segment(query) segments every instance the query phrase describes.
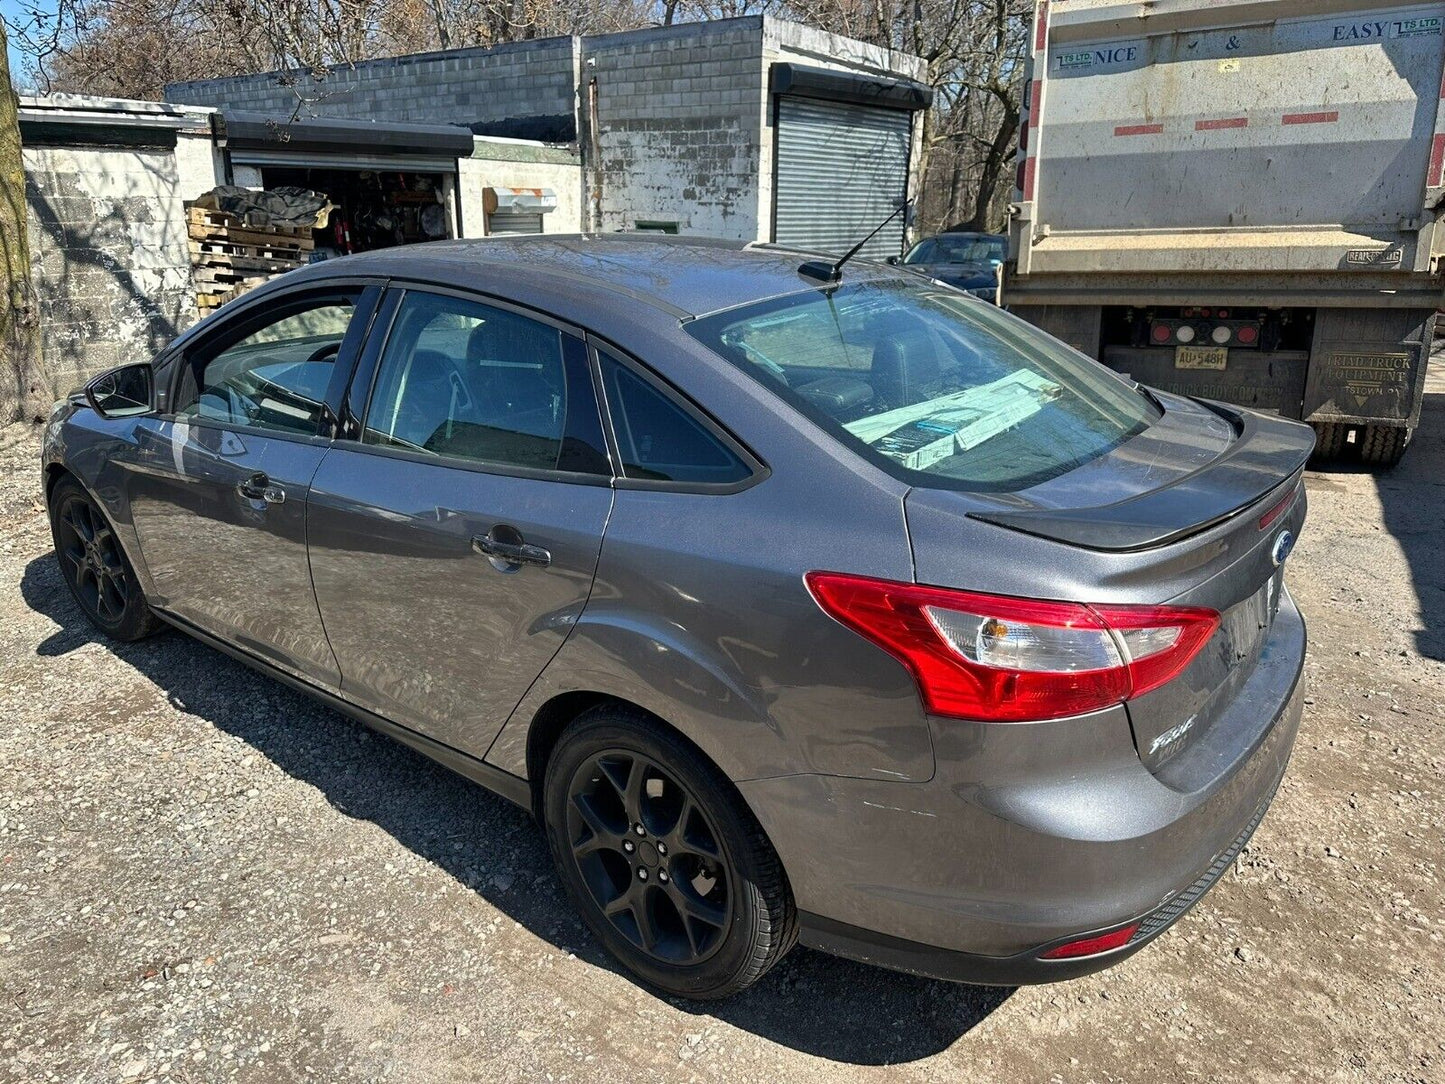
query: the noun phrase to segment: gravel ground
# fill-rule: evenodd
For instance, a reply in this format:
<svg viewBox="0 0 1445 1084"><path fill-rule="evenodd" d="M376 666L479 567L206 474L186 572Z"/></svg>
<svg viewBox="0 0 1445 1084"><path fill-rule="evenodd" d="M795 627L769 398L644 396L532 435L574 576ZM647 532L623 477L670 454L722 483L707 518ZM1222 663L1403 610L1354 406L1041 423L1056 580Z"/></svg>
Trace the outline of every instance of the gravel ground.
<svg viewBox="0 0 1445 1084"><path fill-rule="evenodd" d="M0 947L0 1079L20 1081L886 1080L891 1081L1445 1081L1445 916L1440 879L1445 747L1445 382L1435 381L1419 439L1399 469L1377 477L1351 469L1310 473L1311 520L1291 562L1291 586L1310 622L1309 698L1293 762L1273 809L1233 870L1173 931L1115 970L1062 985L1004 990L928 982L797 950L748 995L703 1008L656 998L613 969L560 898L539 833L520 812L438 767L175 633L119 648L97 640L66 593L56 570L37 488L37 430L0 430Z"/></svg>

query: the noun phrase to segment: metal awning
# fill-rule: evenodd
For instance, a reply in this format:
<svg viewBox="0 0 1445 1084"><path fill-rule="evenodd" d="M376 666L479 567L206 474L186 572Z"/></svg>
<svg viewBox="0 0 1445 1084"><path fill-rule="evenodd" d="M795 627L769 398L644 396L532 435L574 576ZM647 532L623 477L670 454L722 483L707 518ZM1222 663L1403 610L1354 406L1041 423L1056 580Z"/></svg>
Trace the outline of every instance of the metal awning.
<svg viewBox="0 0 1445 1084"><path fill-rule="evenodd" d="M927 85L905 78L826 69L778 61L771 66L770 85L773 93L912 111L927 109L932 102L933 90Z"/></svg>
<svg viewBox="0 0 1445 1084"><path fill-rule="evenodd" d="M503 187L489 187L484 190L484 210L489 215L536 215L548 213L556 209L558 201L555 191L549 188Z"/></svg>
<svg viewBox="0 0 1445 1084"><path fill-rule="evenodd" d="M292 119L255 113L225 112L218 125L218 134L234 162L256 165L308 165L347 169L389 169L454 170L456 158L471 156L475 145L471 130L456 125L423 125L329 118Z"/></svg>

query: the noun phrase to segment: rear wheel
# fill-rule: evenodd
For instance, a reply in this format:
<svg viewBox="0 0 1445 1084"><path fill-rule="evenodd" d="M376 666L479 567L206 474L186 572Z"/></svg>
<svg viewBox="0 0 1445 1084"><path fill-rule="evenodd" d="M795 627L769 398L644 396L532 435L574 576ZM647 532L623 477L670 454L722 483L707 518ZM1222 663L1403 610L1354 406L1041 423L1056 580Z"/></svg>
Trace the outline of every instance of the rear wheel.
<svg viewBox="0 0 1445 1084"><path fill-rule="evenodd" d="M71 478L59 480L50 496L50 517L56 554L67 586L90 621L114 640L131 641L154 633L159 623L147 606L133 569L120 546L112 525L85 490Z"/></svg>
<svg viewBox="0 0 1445 1084"><path fill-rule="evenodd" d="M1339 458L1343 453L1347 445L1348 426L1336 423L1315 423L1313 427L1318 437L1314 455L1321 460L1331 460Z"/></svg>
<svg viewBox="0 0 1445 1084"><path fill-rule="evenodd" d="M544 786L546 830L556 866L569 896L605 947L639 977L669 993L690 998L719 998L738 992L759 979L792 947L797 937L797 913L780 862L759 825L726 778L694 748L638 711L603 706L583 715L563 733L547 767Z"/></svg>
<svg viewBox="0 0 1445 1084"><path fill-rule="evenodd" d="M1386 468L1395 467L1402 458L1413 431L1406 426L1371 425L1362 428L1360 440L1361 459L1368 465Z"/></svg>

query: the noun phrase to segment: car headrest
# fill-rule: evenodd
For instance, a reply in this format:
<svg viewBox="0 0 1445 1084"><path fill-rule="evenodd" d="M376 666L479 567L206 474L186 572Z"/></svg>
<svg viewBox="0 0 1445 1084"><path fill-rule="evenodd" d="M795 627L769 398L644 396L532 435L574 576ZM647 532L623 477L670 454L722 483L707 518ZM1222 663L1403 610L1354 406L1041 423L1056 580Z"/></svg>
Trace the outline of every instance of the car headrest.
<svg viewBox="0 0 1445 1084"><path fill-rule="evenodd" d="M878 338L874 348L872 363L872 383L876 396L895 405L903 405L920 398L922 387L938 381L942 372L936 345L927 332L917 329Z"/></svg>

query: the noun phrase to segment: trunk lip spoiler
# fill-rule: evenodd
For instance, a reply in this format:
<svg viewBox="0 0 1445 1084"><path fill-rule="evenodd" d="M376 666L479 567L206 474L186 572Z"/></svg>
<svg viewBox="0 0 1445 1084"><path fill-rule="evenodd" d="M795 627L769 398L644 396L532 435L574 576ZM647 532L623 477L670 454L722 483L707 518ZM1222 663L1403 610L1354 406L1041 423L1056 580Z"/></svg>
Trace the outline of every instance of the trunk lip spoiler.
<svg viewBox="0 0 1445 1084"><path fill-rule="evenodd" d="M1271 498L1278 500L1300 484L1303 468L1315 446L1314 430L1301 423L1238 409L1209 400L1193 400L1231 423L1238 435L1233 445L1212 461L1163 487L1110 504L1069 509L971 510L967 514L970 518L1081 548L1119 553L1158 548L1208 530Z"/></svg>

